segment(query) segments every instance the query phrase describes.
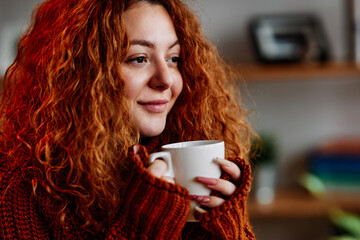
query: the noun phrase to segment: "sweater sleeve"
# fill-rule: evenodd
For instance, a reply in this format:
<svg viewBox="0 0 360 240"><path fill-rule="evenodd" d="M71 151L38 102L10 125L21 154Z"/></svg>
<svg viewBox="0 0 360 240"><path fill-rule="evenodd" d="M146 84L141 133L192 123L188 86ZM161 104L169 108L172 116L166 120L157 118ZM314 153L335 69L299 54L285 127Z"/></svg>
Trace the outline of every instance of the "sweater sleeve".
<svg viewBox="0 0 360 240"><path fill-rule="evenodd" d="M232 181L227 173L223 173L222 178L233 182L237 187L237 188L233 195L228 198L223 204L216 208L210 209L207 213L201 214L196 212L196 216L200 223L191 223L186 226L183 232L183 239L205 239L234 240L238 239L245 240L256 239L252 231L248 220L246 202L251 182L251 172L250 167L243 159L237 158L228 159L237 164L241 171L241 178L237 181Z"/></svg>
<svg viewBox="0 0 360 240"><path fill-rule="evenodd" d="M65 226L61 226L55 213L58 207L52 198L44 190L40 188L35 192L31 185L31 182L25 181L19 169L15 170L4 169L3 175L0 173L0 239L8 240L13 239L92 239L89 233L80 229L80 225L77 221L76 217L72 215L67 217L64 221ZM49 223L53 220L53 224Z"/></svg>
<svg viewBox="0 0 360 240"><path fill-rule="evenodd" d="M189 196L188 191L184 188L178 185L172 184L154 177L146 169L148 155L145 147L138 145L130 149L127 161L129 165L130 173L126 182L127 183L122 194L123 200L120 206L117 219L108 230L107 235L107 239L179 239L186 222L187 217L190 209Z"/></svg>
<svg viewBox="0 0 360 240"><path fill-rule="evenodd" d="M0 239L127 239L179 239L190 210L189 194L187 190L177 185L166 182L152 176L146 169L147 153L145 147L140 146L136 154L132 148L127 159L129 169L126 181L126 185L122 190L122 201L114 217L109 223L102 236L95 237L81 228L81 222L74 213L61 220L54 211L62 204L50 196L41 186L34 192L29 181L25 181L20 171L13 172L7 171L0 174Z"/></svg>

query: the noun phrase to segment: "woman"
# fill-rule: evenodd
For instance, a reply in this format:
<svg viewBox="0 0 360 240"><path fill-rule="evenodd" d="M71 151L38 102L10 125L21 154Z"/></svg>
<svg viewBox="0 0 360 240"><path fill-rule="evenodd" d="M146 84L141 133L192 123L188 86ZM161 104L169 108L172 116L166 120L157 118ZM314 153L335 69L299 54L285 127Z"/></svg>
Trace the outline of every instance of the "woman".
<svg viewBox="0 0 360 240"><path fill-rule="evenodd" d="M132 1L110 0L49 0L39 6L31 26L20 42L18 53L14 63L5 74L1 105L0 180L0 237L6 239L22 238L39 239L180 239L255 239L246 216L246 200L250 183L250 170L247 161L249 152L251 131L245 120L245 113L236 103L230 91L226 68L213 47L204 37L198 22L187 6L177 0L136 0ZM157 159L151 166L147 165L148 153L158 150L165 143L199 139L220 139L225 141L227 160L221 158L217 163L224 169L221 180L200 177L196 179L213 190L212 196L190 196L186 189L174 183L173 179L163 176L167 164ZM198 201L201 205L196 215L200 223L186 223L190 199Z"/></svg>

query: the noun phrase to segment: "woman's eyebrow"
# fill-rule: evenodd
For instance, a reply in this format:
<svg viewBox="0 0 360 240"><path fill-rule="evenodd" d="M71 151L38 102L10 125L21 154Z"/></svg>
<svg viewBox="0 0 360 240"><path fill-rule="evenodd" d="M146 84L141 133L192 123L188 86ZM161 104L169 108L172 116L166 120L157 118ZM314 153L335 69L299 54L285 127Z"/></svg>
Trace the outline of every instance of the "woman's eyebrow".
<svg viewBox="0 0 360 240"><path fill-rule="evenodd" d="M155 46L156 45L152 42L147 40L143 40L135 39L130 41L130 45L138 45L150 48L154 48ZM176 40L175 42L170 45L168 49L171 49L176 46L179 45L179 40Z"/></svg>
<svg viewBox="0 0 360 240"><path fill-rule="evenodd" d="M130 43L130 45L139 45L144 46L150 48L154 48L154 44L152 42L145 40L138 40L134 39L136 40L131 40Z"/></svg>
<svg viewBox="0 0 360 240"><path fill-rule="evenodd" d="M179 40L177 40L172 44L170 45L169 49L171 49L176 46L179 45L180 45Z"/></svg>

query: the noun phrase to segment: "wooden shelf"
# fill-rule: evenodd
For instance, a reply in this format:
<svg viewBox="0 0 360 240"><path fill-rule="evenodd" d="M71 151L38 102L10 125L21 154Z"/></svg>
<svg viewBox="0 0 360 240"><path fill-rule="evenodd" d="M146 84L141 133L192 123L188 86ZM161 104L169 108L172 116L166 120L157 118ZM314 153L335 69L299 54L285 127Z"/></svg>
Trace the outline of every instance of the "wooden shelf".
<svg viewBox="0 0 360 240"><path fill-rule="evenodd" d="M297 64L266 65L250 65L246 64L240 65L234 65L235 71L239 73L243 77L245 81L284 80L307 79L337 77L360 77L360 65L350 62L334 62L330 63L319 63Z"/></svg>
<svg viewBox="0 0 360 240"><path fill-rule="evenodd" d="M248 209L249 217L253 219L263 219L286 218L298 219L311 218L324 218L328 216L328 210L332 207L337 206L344 210L356 212L360 213L360 193L338 194L330 193L323 196L323 200L316 199L307 192L299 190L287 190L280 190L276 192L274 202L266 205L257 203L255 199L251 196L248 200Z"/></svg>

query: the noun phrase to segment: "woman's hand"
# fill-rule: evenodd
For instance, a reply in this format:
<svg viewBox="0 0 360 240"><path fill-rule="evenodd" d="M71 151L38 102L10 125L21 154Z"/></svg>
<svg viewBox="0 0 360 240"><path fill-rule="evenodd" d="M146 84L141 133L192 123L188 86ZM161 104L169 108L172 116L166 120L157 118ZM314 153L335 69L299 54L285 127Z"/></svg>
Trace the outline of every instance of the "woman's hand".
<svg viewBox="0 0 360 240"><path fill-rule="evenodd" d="M175 183L174 179L170 177L166 176L164 176L164 172L165 173L167 169L167 165L166 162L160 159L156 159L148 168L149 173L155 177L159 178L163 180L171 183Z"/></svg>
<svg viewBox="0 0 360 240"><path fill-rule="evenodd" d="M236 188L234 184L229 181L222 179L211 178L201 177L197 177L197 181L203 184L212 190L217 191L221 193L226 196L231 196L235 192ZM236 181L240 179L241 172L238 166L234 163L230 161L221 158L217 158L215 161L225 172L229 174L232 179ZM210 208L214 208L220 206L225 200L219 197L215 196L205 196L191 195L190 198L196 201L203 206ZM205 210L196 208L197 211L202 212Z"/></svg>
<svg viewBox="0 0 360 240"><path fill-rule="evenodd" d="M156 159L147 169L151 175L155 176L153 177L159 178L163 180L171 183L175 183L173 178L165 176L163 176L167 169L167 166L166 162L160 159ZM141 148L141 146L140 145L134 145L133 148L133 152L138 155Z"/></svg>

